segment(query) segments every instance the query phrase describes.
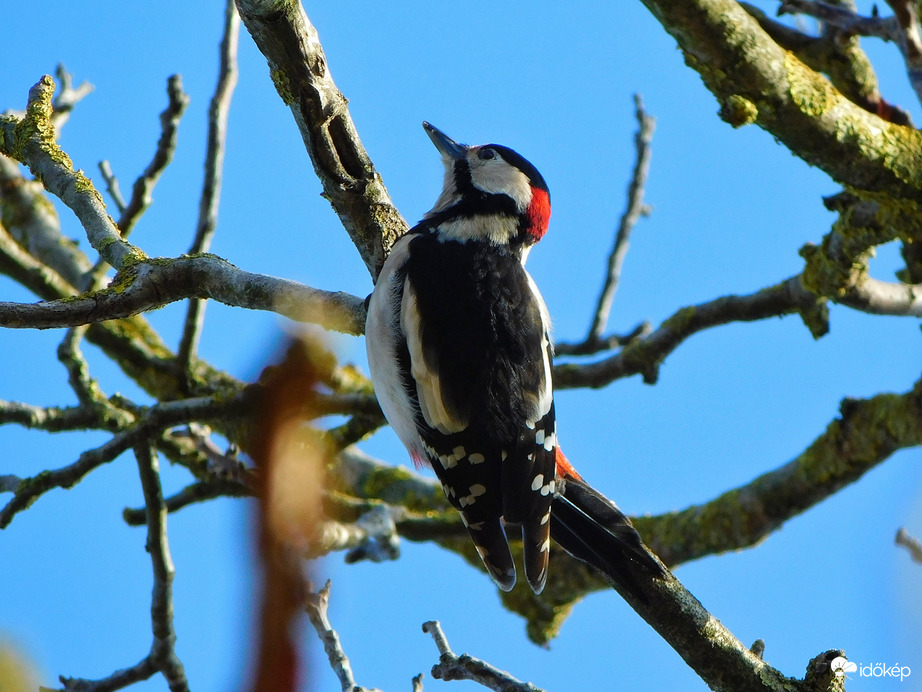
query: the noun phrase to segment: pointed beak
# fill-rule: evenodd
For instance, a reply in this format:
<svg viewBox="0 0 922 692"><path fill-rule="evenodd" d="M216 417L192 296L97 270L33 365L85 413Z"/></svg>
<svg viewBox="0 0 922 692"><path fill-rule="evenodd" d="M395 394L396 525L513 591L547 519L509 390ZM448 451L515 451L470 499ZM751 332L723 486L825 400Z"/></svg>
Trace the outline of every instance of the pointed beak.
<svg viewBox="0 0 922 692"><path fill-rule="evenodd" d="M445 158L453 160L463 158L468 147L467 146L456 142L440 130L429 123L424 121L423 126L430 139L441 154Z"/></svg>

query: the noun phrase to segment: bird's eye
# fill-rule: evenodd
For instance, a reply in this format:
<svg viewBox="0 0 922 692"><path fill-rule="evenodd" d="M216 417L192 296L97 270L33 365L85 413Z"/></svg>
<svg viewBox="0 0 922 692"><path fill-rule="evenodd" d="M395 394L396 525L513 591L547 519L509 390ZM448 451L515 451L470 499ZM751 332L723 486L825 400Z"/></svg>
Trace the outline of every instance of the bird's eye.
<svg viewBox="0 0 922 692"><path fill-rule="evenodd" d="M483 160L489 160L494 159L497 155L494 149L489 148L485 148L478 151L478 157Z"/></svg>

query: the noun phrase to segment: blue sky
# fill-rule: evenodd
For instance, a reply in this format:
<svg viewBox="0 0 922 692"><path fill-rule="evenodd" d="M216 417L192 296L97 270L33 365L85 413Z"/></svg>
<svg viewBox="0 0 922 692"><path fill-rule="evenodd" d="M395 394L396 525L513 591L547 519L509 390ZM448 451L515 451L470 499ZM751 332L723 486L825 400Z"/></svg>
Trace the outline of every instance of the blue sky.
<svg viewBox="0 0 922 692"><path fill-rule="evenodd" d="M657 124L646 200L654 212L636 228L609 327L624 332L646 318L656 325L679 308L730 293L748 293L801 271L800 246L820 242L834 218L820 202L838 186L754 126L735 131L717 118L717 103L641 3L500 4L481 1L450 5L357 2L308 5L337 84L346 96L360 135L401 213L412 223L432 205L441 183L441 163L419 123L427 119L459 141L506 143L534 162L549 183L553 207L550 233L531 254L528 267L546 298L559 340L578 340L587 330L633 161L633 93L640 92ZM872 317L832 306L830 335L815 342L796 317L714 329L693 337L666 360L655 387L631 378L597 391L565 391L557 396L560 437L568 455L589 479L631 513L661 513L705 501L791 460L825 429L843 398L906 391L919 376L919 320ZM922 689L920 568L892 544L898 526L922 537L920 450L904 451L826 502L795 519L756 548L681 565L676 576L745 644L763 637L768 662L797 678L810 658L828 648L843 648L855 662L909 665L916 673L911 681L856 679L854 690ZM157 140L167 77L178 71L192 101L180 127L179 149L131 240L151 255L177 256L191 243L198 209L208 104L215 84L223 3L21 3L8 14L0 55L0 109L24 107L28 89L59 62L96 87L63 130L61 145L102 189L96 162L108 158L125 191L148 162ZM362 686L409 690L411 676L426 671L426 689L476 689L472 683L439 683L427 675L438 654L420 623L439 618L455 651L475 654L545 689L563 691L616 678L626 690L706 689L684 662L614 593L596 593L580 603L548 650L528 643L521 619L504 611L488 578L431 546L405 542L399 562L345 566L336 554L316 565L316 577L333 579L332 617ZM124 526L121 509L142 503L135 462L125 454L69 491L51 491L0 534L0 635L30 656L42 683L51 687L59 674L97 678L137 662L149 649L150 566L141 529ZM242 268L365 296L373 288L366 270L324 199L292 119L271 85L264 60L245 31L240 42L240 80L231 110L223 201L213 250ZM251 627L252 575L248 502L225 500L190 508L170 518L179 653L195 690L240 690ZM0 398L42 405L67 405L75 400L54 354L63 333L1 330ZM208 305L201 355L242 378L252 378L279 344L284 324L274 316ZM75 461L81 450L105 441L100 433L51 435L0 426L0 472L24 476ZM865 40L888 98L922 119L894 47ZM147 399L88 345L92 373L106 392ZM409 464L393 433L384 429L362 448L393 463ZM177 344L185 308L173 305L150 316L168 344ZM884 247L872 263L872 275L889 281L899 264L896 247ZM342 359L365 367L363 339L333 337ZM0 300L34 300L23 288L0 276ZM164 469L167 493L187 483L183 470ZM60 211L66 234L88 244L67 209ZM337 682L321 661L316 689L335 689ZM134 689L167 689L159 677Z"/></svg>

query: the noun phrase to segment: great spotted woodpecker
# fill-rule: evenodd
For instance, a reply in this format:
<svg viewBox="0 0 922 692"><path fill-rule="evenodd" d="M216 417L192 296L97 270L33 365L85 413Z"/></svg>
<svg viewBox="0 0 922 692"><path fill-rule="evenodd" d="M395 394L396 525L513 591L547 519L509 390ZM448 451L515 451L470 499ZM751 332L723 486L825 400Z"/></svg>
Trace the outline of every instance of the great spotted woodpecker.
<svg viewBox="0 0 922 692"><path fill-rule="evenodd" d="M515 151L500 145L469 146L458 143L427 122L422 124L446 166L443 189L431 211L395 244L382 269L369 303L366 334L370 373L383 412L416 463L432 465L448 499L458 511L487 570L502 590L512 589L516 575L503 524L521 526L525 575L532 589L540 594L546 582L551 535L567 551L635 591L636 585L622 567L628 558L661 574L661 567L647 554L630 522L613 504L581 480L557 447L551 368L553 351L548 310L534 282L523 266L529 251L546 233L550 215L549 188L535 167Z"/></svg>

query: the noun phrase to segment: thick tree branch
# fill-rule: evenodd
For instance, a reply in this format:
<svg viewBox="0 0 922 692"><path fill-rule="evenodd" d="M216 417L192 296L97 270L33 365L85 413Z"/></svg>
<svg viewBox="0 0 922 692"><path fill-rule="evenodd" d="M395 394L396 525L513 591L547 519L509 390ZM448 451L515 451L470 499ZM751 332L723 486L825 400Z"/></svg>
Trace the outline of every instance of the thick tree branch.
<svg viewBox="0 0 922 692"><path fill-rule="evenodd" d="M912 121L908 112L886 101L880 93L877 75L867 55L860 45L860 39L855 33L824 22L819 36L812 36L768 17L761 9L742 1L741 6L758 21L760 25L780 46L792 51L811 68L828 76L834 86L848 98L866 110L894 123L912 126Z"/></svg>
<svg viewBox="0 0 922 692"><path fill-rule="evenodd" d="M211 298L228 305L260 310L270 310L295 320L316 323L327 329L358 335L364 331L365 308L363 299L341 292L335 293L311 288L288 280L246 272L213 255L167 259L142 259L132 262L118 274L108 288L78 297L32 304L0 303L0 326L19 328L44 328L66 327L94 323L136 315L185 298Z"/></svg>
<svg viewBox="0 0 922 692"><path fill-rule="evenodd" d="M779 14L790 13L800 13L812 16L844 31L865 36L871 36L893 42L898 46L906 64L909 80L919 99L922 103L922 37L916 5L912 0L886 0L894 12L894 17L864 17L856 13L854 8L813 0L784 0L778 9Z"/></svg>
<svg viewBox="0 0 922 692"><path fill-rule="evenodd" d="M826 78L807 67L791 53L781 48L735 0L692 0L686 3L667 0L642 0L679 44L689 65L697 71L725 109L747 114L745 120L733 123L754 122L784 143L795 155L825 171L838 182L867 194L882 193L890 197L911 200L917 209L922 199L922 170L916 164L922 151L922 132L887 122L854 104L834 89Z"/></svg>
<svg viewBox="0 0 922 692"><path fill-rule="evenodd" d="M300 2L284 0L236 0L244 24L269 63L270 75L283 102L290 108L325 194L356 246L372 277L376 277L393 242L409 228L391 201L381 178L360 141L347 107L347 100L334 83L316 30L308 19Z"/></svg>
<svg viewBox="0 0 922 692"><path fill-rule="evenodd" d="M898 450L922 445L922 380L905 394L882 394L866 400L847 399L841 403L840 414L814 442L791 462L754 480L745 486L731 490L706 504L693 506L680 512L654 517L640 517L636 521L651 547L667 564L674 565L708 555L753 546L778 529L785 522L829 497L846 485L855 482Z"/></svg>
<svg viewBox="0 0 922 692"><path fill-rule="evenodd" d="M6 229L0 229L0 271L8 274L34 292L33 280L17 272L15 265L22 263L15 256L29 256L32 264L38 263L53 269L69 285L67 289L58 289L67 294L75 292L74 287L82 285L85 274L91 269L92 263L73 241L65 237L61 232L60 220L54 207L40 182L26 179L20 174L20 166L12 159L0 153L0 200L4 205L4 221ZM14 258L6 257L12 251Z"/></svg>

